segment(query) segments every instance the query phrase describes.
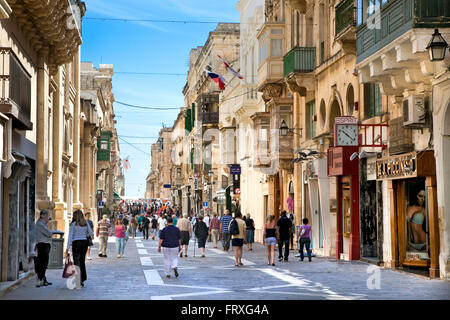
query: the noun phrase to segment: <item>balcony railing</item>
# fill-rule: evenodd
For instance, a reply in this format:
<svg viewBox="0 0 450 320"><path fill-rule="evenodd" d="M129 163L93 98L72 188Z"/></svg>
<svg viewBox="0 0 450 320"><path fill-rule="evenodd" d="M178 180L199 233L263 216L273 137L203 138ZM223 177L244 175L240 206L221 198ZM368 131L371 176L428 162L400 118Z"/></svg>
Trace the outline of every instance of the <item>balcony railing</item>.
<svg viewBox="0 0 450 320"><path fill-rule="evenodd" d="M285 55L284 60L284 78L288 75L293 72L304 73L312 72L315 68L315 54L316 50L315 47L294 47L290 52Z"/></svg>
<svg viewBox="0 0 450 320"><path fill-rule="evenodd" d="M217 112L203 112L201 113L200 114L200 119L202 122L202 124L218 124L219 122L219 113Z"/></svg>
<svg viewBox="0 0 450 320"><path fill-rule="evenodd" d="M359 63L382 49L409 31L414 28L446 28L450 27L450 7L447 0L391 0L381 6L379 28L370 27L365 20L357 29L357 63ZM432 32L430 31L430 39ZM358 15L362 14L359 11Z"/></svg>
<svg viewBox="0 0 450 320"><path fill-rule="evenodd" d="M343 0L336 6L335 11L336 18L335 21L335 26L336 38L343 31L349 27L356 27L356 18L357 8L355 0Z"/></svg>

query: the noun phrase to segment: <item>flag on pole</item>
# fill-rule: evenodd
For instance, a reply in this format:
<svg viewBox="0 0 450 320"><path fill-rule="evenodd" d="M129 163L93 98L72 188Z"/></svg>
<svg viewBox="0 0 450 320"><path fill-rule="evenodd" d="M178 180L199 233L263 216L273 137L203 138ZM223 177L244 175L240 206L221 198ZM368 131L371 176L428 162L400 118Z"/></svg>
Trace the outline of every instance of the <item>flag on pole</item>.
<svg viewBox="0 0 450 320"><path fill-rule="evenodd" d="M237 72L219 55L218 54L219 59L223 62L227 70L231 72L234 76L240 79L243 79L243 76L242 76Z"/></svg>
<svg viewBox="0 0 450 320"><path fill-rule="evenodd" d="M221 90L225 90L225 80L220 74L212 72L212 71L205 70L210 78L215 82L218 83L219 87Z"/></svg>
<svg viewBox="0 0 450 320"><path fill-rule="evenodd" d="M127 156L122 162L124 170L127 171L131 168L130 162L129 161L129 157Z"/></svg>

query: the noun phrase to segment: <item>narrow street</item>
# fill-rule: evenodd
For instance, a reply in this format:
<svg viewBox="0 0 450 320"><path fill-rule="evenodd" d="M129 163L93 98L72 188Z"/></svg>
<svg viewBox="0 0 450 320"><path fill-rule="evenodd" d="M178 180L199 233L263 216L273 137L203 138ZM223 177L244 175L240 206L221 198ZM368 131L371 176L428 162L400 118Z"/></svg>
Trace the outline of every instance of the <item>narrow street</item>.
<svg viewBox="0 0 450 320"><path fill-rule="evenodd" d="M68 289L66 280L61 277L62 269L47 270L47 278L54 284L47 287L35 288L34 276L2 297L1 300L32 300L36 299L63 300L211 300L219 299L228 300L350 300L381 299L385 300L412 299L450 299L450 282L440 280L432 280L419 276L380 268L380 289L368 289L367 280L370 275L366 272L372 265L361 262L338 261L324 258L313 258L313 262L299 262L295 251L291 250L289 262L277 262L275 267L266 265L266 251L262 245L256 244L250 253L244 246L243 267L234 267L234 251L224 252L220 244L217 249L212 249L212 243L207 243L206 258L200 258L200 251L196 247L194 256L194 240L191 240L187 258L179 259L179 278L165 279L162 253L157 253L157 240L144 240L140 234L134 239L130 238L127 244L124 258L116 259L115 237L109 239L107 258L98 258L98 242L94 243L91 254L92 260L86 262L88 277L85 289Z"/></svg>

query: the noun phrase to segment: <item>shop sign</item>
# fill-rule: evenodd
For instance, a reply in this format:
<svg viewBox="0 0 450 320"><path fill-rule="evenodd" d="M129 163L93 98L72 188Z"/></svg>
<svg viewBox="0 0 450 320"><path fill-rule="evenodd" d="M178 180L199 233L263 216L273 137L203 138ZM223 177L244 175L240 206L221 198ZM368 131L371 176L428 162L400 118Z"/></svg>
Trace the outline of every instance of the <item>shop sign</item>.
<svg viewBox="0 0 450 320"><path fill-rule="evenodd" d="M376 160L376 179L399 179L404 178L417 177L417 156L416 152L411 154L403 155L382 159Z"/></svg>
<svg viewBox="0 0 450 320"><path fill-rule="evenodd" d="M353 153L358 151L358 146L347 146L345 147L333 147L328 149L328 176L354 175L358 175L358 160L351 161L350 157Z"/></svg>
<svg viewBox="0 0 450 320"><path fill-rule="evenodd" d="M376 167L377 158L368 158L367 161L367 179L368 181L372 181L376 180L377 177L376 174L377 169L376 171L377 165Z"/></svg>
<svg viewBox="0 0 450 320"><path fill-rule="evenodd" d="M165 184L164 183L163 188L170 189L171 188L171 184Z"/></svg>
<svg viewBox="0 0 450 320"><path fill-rule="evenodd" d="M194 179L194 190L198 190L198 179L196 176Z"/></svg>
<svg viewBox="0 0 450 320"><path fill-rule="evenodd" d="M240 175L241 173L241 167L238 165L234 165L230 167L230 174L235 175Z"/></svg>

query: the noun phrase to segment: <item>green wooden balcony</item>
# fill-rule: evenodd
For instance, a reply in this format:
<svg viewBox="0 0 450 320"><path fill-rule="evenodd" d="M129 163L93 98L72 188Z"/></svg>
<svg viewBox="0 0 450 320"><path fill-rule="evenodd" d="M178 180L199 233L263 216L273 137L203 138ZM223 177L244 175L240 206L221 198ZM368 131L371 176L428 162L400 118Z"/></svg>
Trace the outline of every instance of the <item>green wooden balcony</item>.
<svg viewBox="0 0 450 320"><path fill-rule="evenodd" d="M356 26L356 13L357 5L355 0L342 0L335 8L335 13L336 17L335 22L335 33L336 37L340 36L342 32L343 33L348 29Z"/></svg>
<svg viewBox="0 0 450 320"><path fill-rule="evenodd" d="M449 0L391 0L383 3L381 7L381 16L380 27L368 26L365 20L361 25L357 27L357 63L359 63L385 47L412 29L417 28L446 28L450 27L450 4ZM358 21L362 13L358 8ZM430 30L430 39L433 32Z"/></svg>
<svg viewBox="0 0 450 320"><path fill-rule="evenodd" d="M291 73L306 73L314 71L315 67L315 59L316 47L295 47L284 56L283 66L284 72L284 78Z"/></svg>

